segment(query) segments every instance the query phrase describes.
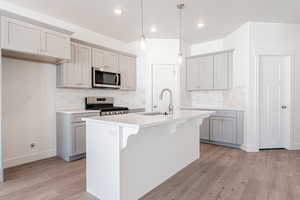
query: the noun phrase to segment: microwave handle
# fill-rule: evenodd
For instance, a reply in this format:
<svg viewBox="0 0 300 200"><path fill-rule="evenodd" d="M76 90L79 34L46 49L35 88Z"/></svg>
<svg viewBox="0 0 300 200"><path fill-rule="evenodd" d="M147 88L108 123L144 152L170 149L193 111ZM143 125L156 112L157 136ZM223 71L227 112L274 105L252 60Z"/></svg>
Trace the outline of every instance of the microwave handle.
<svg viewBox="0 0 300 200"><path fill-rule="evenodd" d="M120 83L120 74L117 74L117 82L116 80L118 86Z"/></svg>

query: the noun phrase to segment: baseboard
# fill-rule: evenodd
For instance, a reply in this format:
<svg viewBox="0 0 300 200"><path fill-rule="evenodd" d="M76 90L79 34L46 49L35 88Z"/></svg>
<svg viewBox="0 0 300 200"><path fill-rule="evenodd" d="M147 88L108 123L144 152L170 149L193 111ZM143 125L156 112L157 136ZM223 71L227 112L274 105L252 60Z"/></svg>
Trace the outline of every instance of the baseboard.
<svg viewBox="0 0 300 200"><path fill-rule="evenodd" d="M9 158L4 160L4 168L7 168L23 164L29 163L35 161L44 159L56 156L56 149L49 149L51 150L36 152L34 153L21 156L13 157L14 158Z"/></svg>
<svg viewBox="0 0 300 200"><path fill-rule="evenodd" d="M259 149L255 146L248 146L244 144L243 145L242 144L240 148L244 151L247 152L259 152Z"/></svg>
<svg viewBox="0 0 300 200"><path fill-rule="evenodd" d="M287 149L290 150L300 150L300 144L292 144L294 145L289 145L291 146Z"/></svg>

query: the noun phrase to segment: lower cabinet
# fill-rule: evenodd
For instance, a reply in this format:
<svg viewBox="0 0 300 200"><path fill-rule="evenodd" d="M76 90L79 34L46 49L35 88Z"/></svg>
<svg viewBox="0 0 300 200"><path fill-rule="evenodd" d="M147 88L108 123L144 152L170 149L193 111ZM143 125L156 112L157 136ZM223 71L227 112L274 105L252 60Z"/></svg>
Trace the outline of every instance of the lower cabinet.
<svg viewBox="0 0 300 200"><path fill-rule="evenodd" d="M236 124L236 119L232 118L224 117L211 117L211 121L210 126L211 124L210 130L211 128L211 134L212 138L211 139L212 141L230 143L235 144L237 143Z"/></svg>
<svg viewBox="0 0 300 200"><path fill-rule="evenodd" d="M204 142L220 144L231 146L238 146L242 144L243 144L244 133L243 130L243 112L239 111L215 111L217 112L210 117L204 120L203 121L200 127L200 138L202 142Z"/></svg>
<svg viewBox="0 0 300 200"><path fill-rule="evenodd" d="M84 122L80 123L73 123L72 126L72 156L81 155L79 154L84 154L86 151L86 129L85 131L86 126Z"/></svg>
<svg viewBox="0 0 300 200"><path fill-rule="evenodd" d="M71 161L80 159L85 157L86 149L86 125L82 118L87 117L100 116L100 112L96 111L91 113L78 113L62 112L58 112L56 116L57 138L57 156L67 161Z"/></svg>

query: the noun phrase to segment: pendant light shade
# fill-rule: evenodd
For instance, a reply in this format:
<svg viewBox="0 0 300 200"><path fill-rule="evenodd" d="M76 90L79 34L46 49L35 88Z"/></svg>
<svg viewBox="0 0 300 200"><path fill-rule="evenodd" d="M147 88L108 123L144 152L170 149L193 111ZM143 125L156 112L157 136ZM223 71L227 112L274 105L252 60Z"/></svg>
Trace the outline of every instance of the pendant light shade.
<svg viewBox="0 0 300 200"><path fill-rule="evenodd" d="M180 66L183 62L183 58L184 59L182 50L183 38L182 22L183 20L182 14L184 6L184 3L181 3L177 5L177 7L179 10L179 48L178 59L178 63Z"/></svg>
<svg viewBox="0 0 300 200"><path fill-rule="evenodd" d="M146 40L144 32L144 6L143 2L144 4L143 0L140 0L141 16L141 27L140 42L140 48L141 50L145 50L146 46Z"/></svg>

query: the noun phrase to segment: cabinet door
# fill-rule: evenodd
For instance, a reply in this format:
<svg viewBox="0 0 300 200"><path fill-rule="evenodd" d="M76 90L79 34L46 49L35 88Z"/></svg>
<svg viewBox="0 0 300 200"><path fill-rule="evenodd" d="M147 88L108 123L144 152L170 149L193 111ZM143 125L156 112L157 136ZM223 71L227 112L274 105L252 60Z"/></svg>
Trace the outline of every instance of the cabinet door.
<svg viewBox="0 0 300 200"><path fill-rule="evenodd" d="M223 142L235 144L237 144L237 140L236 125L236 119L230 118L224 118L223 121Z"/></svg>
<svg viewBox="0 0 300 200"><path fill-rule="evenodd" d="M100 68L105 71L118 72L120 71L119 62L119 58L118 54L111 52L99 49L92 49L92 66Z"/></svg>
<svg viewBox="0 0 300 200"><path fill-rule="evenodd" d="M202 56L204 57L199 57L191 58L187 60L187 89L190 90L209 90L213 88L213 56Z"/></svg>
<svg viewBox="0 0 300 200"><path fill-rule="evenodd" d="M210 129L212 138L212 140L218 142L222 142L234 144L237 144L237 139L236 124L236 120L235 118L221 117L211 117L210 125Z"/></svg>
<svg viewBox="0 0 300 200"><path fill-rule="evenodd" d="M41 42L42 40L42 45L41 54L57 58L66 59L70 59L71 55L70 54L71 50L70 49L71 46L70 37L53 31L48 30L44 30L42 33L42 37Z"/></svg>
<svg viewBox="0 0 300 200"><path fill-rule="evenodd" d="M62 64L58 66L58 76L57 74L58 80L58 86L61 87L82 88L91 88L91 48L80 44L75 43L71 43L71 58L69 62L67 63Z"/></svg>
<svg viewBox="0 0 300 200"><path fill-rule="evenodd" d="M77 63L79 70L80 82L82 87L87 88L91 88L91 78L92 74L91 67L91 48L87 46L77 44Z"/></svg>
<svg viewBox="0 0 300 200"><path fill-rule="evenodd" d="M207 118L205 119L204 119L200 127L200 139L209 140L210 140L210 126L209 128L210 124L210 120L211 119Z"/></svg>
<svg viewBox="0 0 300 200"><path fill-rule="evenodd" d="M211 117L210 126L211 136L211 140L214 141L219 142L223 142L223 119L218 117Z"/></svg>
<svg viewBox="0 0 300 200"><path fill-rule="evenodd" d="M2 48L16 51L21 52L35 54L39 54L41 49L41 32L40 28L31 24L17 20L4 17L1 17L2 27Z"/></svg>
<svg viewBox="0 0 300 200"><path fill-rule="evenodd" d="M104 62L104 66L106 71L116 72L120 72L119 61L119 55L115 53L107 51L105 51Z"/></svg>
<svg viewBox="0 0 300 200"><path fill-rule="evenodd" d="M92 52L92 66L98 68L102 68L104 67L104 63L105 51L98 49L94 49L93 47Z"/></svg>
<svg viewBox="0 0 300 200"><path fill-rule="evenodd" d="M121 89L128 90L136 90L136 58L123 55L120 55L119 60L120 64L121 82Z"/></svg>
<svg viewBox="0 0 300 200"><path fill-rule="evenodd" d="M228 61L228 53L223 53L214 56L214 89L228 89L229 85L228 84L229 68Z"/></svg>
<svg viewBox="0 0 300 200"><path fill-rule="evenodd" d="M199 81L200 68L198 64L198 59L196 58L189 58L191 59L187 59L186 64L186 71L187 75L186 76L187 86L187 90L199 90L200 88L200 79Z"/></svg>
<svg viewBox="0 0 300 200"><path fill-rule="evenodd" d="M72 139L72 156L73 156L85 153L86 151L86 129L85 123L75 123L73 124Z"/></svg>

